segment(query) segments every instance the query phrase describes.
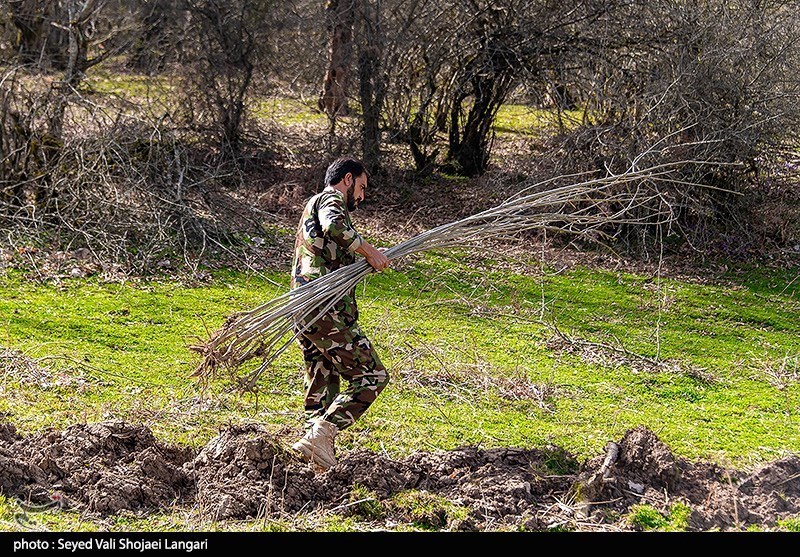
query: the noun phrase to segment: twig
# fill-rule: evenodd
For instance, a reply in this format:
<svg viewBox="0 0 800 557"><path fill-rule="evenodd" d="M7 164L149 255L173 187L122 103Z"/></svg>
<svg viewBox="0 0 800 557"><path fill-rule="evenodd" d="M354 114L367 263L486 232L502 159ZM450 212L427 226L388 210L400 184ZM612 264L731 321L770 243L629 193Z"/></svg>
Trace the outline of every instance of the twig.
<svg viewBox="0 0 800 557"><path fill-rule="evenodd" d="M359 500L346 503L333 508L326 511L325 515L328 515L340 510L369 501L376 501L375 497L367 497Z"/></svg>
<svg viewBox="0 0 800 557"><path fill-rule="evenodd" d="M623 347L618 347L604 343L581 340L570 337L558 329L557 325L551 324L547 325L553 329L558 337L568 344L584 347L594 347L622 354L626 356L646 363L656 368L662 368L664 364L661 361L638 354Z"/></svg>

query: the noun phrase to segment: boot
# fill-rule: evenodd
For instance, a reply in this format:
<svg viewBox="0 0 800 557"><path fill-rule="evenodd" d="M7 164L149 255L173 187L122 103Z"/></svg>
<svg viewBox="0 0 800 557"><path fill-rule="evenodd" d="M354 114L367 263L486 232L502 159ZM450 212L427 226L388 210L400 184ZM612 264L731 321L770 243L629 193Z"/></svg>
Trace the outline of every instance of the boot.
<svg viewBox="0 0 800 557"><path fill-rule="evenodd" d="M304 437L294 444L292 448L301 453L303 459L312 462L321 469L326 471L338 463L335 456L334 439L338 429L336 425L321 418L317 418Z"/></svg>

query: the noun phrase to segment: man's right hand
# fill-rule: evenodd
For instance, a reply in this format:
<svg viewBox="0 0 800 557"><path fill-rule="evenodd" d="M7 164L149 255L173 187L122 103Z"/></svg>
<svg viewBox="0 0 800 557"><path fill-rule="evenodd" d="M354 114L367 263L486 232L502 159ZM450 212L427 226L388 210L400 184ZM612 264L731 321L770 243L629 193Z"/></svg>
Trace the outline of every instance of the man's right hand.
<svg viewBox="0 0 800 557"><path fill-rule="evenodd" d="M356 251L365 257L368 263L378 272L385 270L389 265L389 260L380 249L376 248L367 242L365 241Z"/></svg>

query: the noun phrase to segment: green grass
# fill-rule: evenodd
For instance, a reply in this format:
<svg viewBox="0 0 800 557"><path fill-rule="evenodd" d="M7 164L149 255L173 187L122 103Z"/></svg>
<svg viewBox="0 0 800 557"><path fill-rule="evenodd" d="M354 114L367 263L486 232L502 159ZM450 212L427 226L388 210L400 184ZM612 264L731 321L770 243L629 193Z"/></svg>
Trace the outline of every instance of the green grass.
<svg viewBox="0 0 800 557"><path fill-rule="evenodd" d="M168 99L172 90L180 84L176 80L165 77L157 77L131 73L123 73L107 70L100 67L94 67L87 75L83 84L92 91L99 94L113 95L131 100L138 99L149 99L164 101Z"/></svg>
<svg viewBox="0 0 800 557"><path fill-rule="evenodd" d="M310 123L320 125L328 125L328 119L326 115L310 105L310 103L290 98L277 97L266 99L258 102L253 108L253 115L259 118L274 120L277 124L288 126L298 124L305 124Z"/></svg>
<svg viewBox="0 0 800 557"><path fill-rule="evenodd" d="M649 427L679 456L744 468L800 451L800 319L800 293L792 286L798 272L748 272L708 284L581 268L540 273L538 261L481 260L470 253L448 252L417 256L399 269L371 276L357 289L362 323L390 372L391 383L362 419L339 436L340 452L362 447L401 458L417 450L451 449L464 445L553 448L551 467L556 474L575 469L575 462L602 454L605 445L639 424ZM226 424L255 421L276 429L302 427L301 355L293 344L261 379L258 397L230 392L227 379L219 378L205 394L189 376L199 359L186 346L203 339L233 312L252 308L284 291L289 279L286 271L257 276L218 271L210 283L194 287L166 280L103 283L94 277L41 285L27 281L20 272L10 271L0 278L0 408L22 433L114 418L149 426L162 441L202 447ZM180 528L187 518L167 513L154 526L161 529ZM364 496L362 515L379 515L381 509ZM298 526L270 522L245 528L294 529ZM64 512L69 529L93 527ZM135 517L122 518L118 528L142 526ZM337 522L325 528L346 529L349 525ZM8 516L7 501L0 508Z"/></svg>
<svg viewBox="0 0 800 557"><path fill-rule="evenodd" d="M800 532L800 517L793 517L778 521L778 527L780 531L795 532Z"/></svg>
<svg viewBox="0 0 800 557"><path fill-rule="evenodd" d="M86 76L83 85L96 94L106 96L111 95L133 101L147 100L161 104L169 103L174 89L182 84L178 78L166 76L150 76L127 72L121 72L95 67ZM285 97L270 97L255 100L248 108L256 118L271 120L282 126L305 124L328 125L328 119L326 115L315 108L312 102Z"/></svg>
<svg viewBox="0 0 800 557"><path fill-rule="evenodd" d="M398 493L391 497L385 504L405 519L412 529L423 531L438 531L447 527L452 527L467 519L469 513L469 509L455 504L445 498L425 491L407 490Z"/></svg>
<svg viewBox="0 0 800 557"><path fill-rule="evenodd" d="M666 515L663 514L653 507L649 505L643 504L633 506L627 518L632 524L643 530L650 531L673 532L679 532L686 531L688 526L688 520L691 514L691 509L685 504L679 502L671 505Z"/></svg>
<svg viewBox="0 0 800 557"><path fill-rule="evenodd" d="M42 511L26 511L15 500L0 495L0 531L5 532L48 531L67 532L183 532L192 531L215 532L275 532L311 529L312 524L294 523L260 519L245 521L229 521L219 522L206 519L195 509L176 508L160 513L141 515L127 511L96 521L86 518L76 511L53 509ZM327 525L329 529L345 530L340 524Z"/></svg>
<svg viewBox="0 0 800 557"><path fill-rule="evenodd" d="M102 95L112 95L130 100L149 99L163 103L170 98L170 92L181 83L174 78L149 76L128 72L121 72L95 66L87 75L83 84L95 93ZM504 104L499 109L493 125L495 132L517 135L536 135L559 126L559 117L562 125L569 129L581 124L583 117L583 110L568 110L558 113L551 109L541 109L519 104ZM249 108L255 118L271 120L280 125L289 126L300 124L311 124L327 126L329 122L325 114L316 109L313 100L303 100L286 97L274 96L256 100ZM360 111L359 103L353 102L351 109L356 112Z"/></svg>
<svg viewBox="0 0 800 557"><path fill-rule="evenodd" d="M418 448L445 449L472 443L493 446L559 446L581 459L599 454L607 440L620 438L627 429L644 423L681 456L747 464L776 458L786 451L800 451L797 423L800 344L797 293L783 292L782 279L772 277L774 286L696 284L581 268L536 277L480 268L458 253L425 255L403 269L369 277L359 289L361 320L391 373L392 383L361 422L343 435L343 443L404 455ZM27 283L19 273L9 272L0 282L0 345L5 346L0 405L22 432L114 417L144 423L167 441L201 446L228 420L253 420L277 426L301 424L301 375L299 350L293 345L262 378L258 397L227 392L228 382L220 378L203 397L189 375L198 359L186 346L203 339L234 311L251 308L283 291L288 277L279 271L263 278L233 273L217 273L212 283L194 288L167 281L105 284L93 279L68 281L60 287ZM47 377L42 381L10 365L20 353L37 363ZM556 330L575 342L558 344ZM636 355L666 364L652 367Z"/></svg>
<svg viewBox="0 0 800 557"><path fill-rule="evenodd" d="M499 108L493 127L496 132L521 135L540 135L544 130L548 130L559 127L558 114L551 109L539 109L523 105L511 104L505 104ZM560 117L564 126L569 129L580 124L584 113L580 110L561 111Z"/></svg>
<svg viewBox="0 0 800 557"><path fill-rule="evenodd" d="M17 374L7 368L2 379L0 408L14 412L16 425L22 430L33 431L49 425L62 427L70 423L92 421L118 416L149 424L171 441L195 445L204 443L222 421L245 418L254 414L254 401L250 398L211 392L206 400L199 400L200 393L188 375L196 361L187 346L207 336L206 330L218 327L231 308L252 306L277 293L279 289L263 280L253 281L245 277L220 275L212 286L189 289L167 281L136 284L104 284L90 280L58 288L32 285L12 274L2 281L0 307L0 342L37 361L49 376L43 385L31 381L30 373ZM294 401L291 388L278 387L280 375L294 384L293 373L271 375L272 386L286 392L284 396L265 396L259 401L258 416L288 412ZM23 415L18 414L18 406L29 407ZM8 368L12 358L0 360Z"/></svg>

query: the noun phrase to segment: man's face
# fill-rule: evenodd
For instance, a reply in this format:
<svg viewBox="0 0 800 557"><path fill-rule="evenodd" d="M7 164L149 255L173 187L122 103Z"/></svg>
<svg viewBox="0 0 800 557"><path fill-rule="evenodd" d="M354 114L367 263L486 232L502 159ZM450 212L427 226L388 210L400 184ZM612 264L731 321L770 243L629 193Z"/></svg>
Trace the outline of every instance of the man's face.
<svg viewBox="0 0 800 557"><path fill-rule="evenodd" d="M354 211L364 199L367 186L367 173L365 172L355 178L349 172L344 178L345 183L347 186L345 202L349 211Z"/></svg>

